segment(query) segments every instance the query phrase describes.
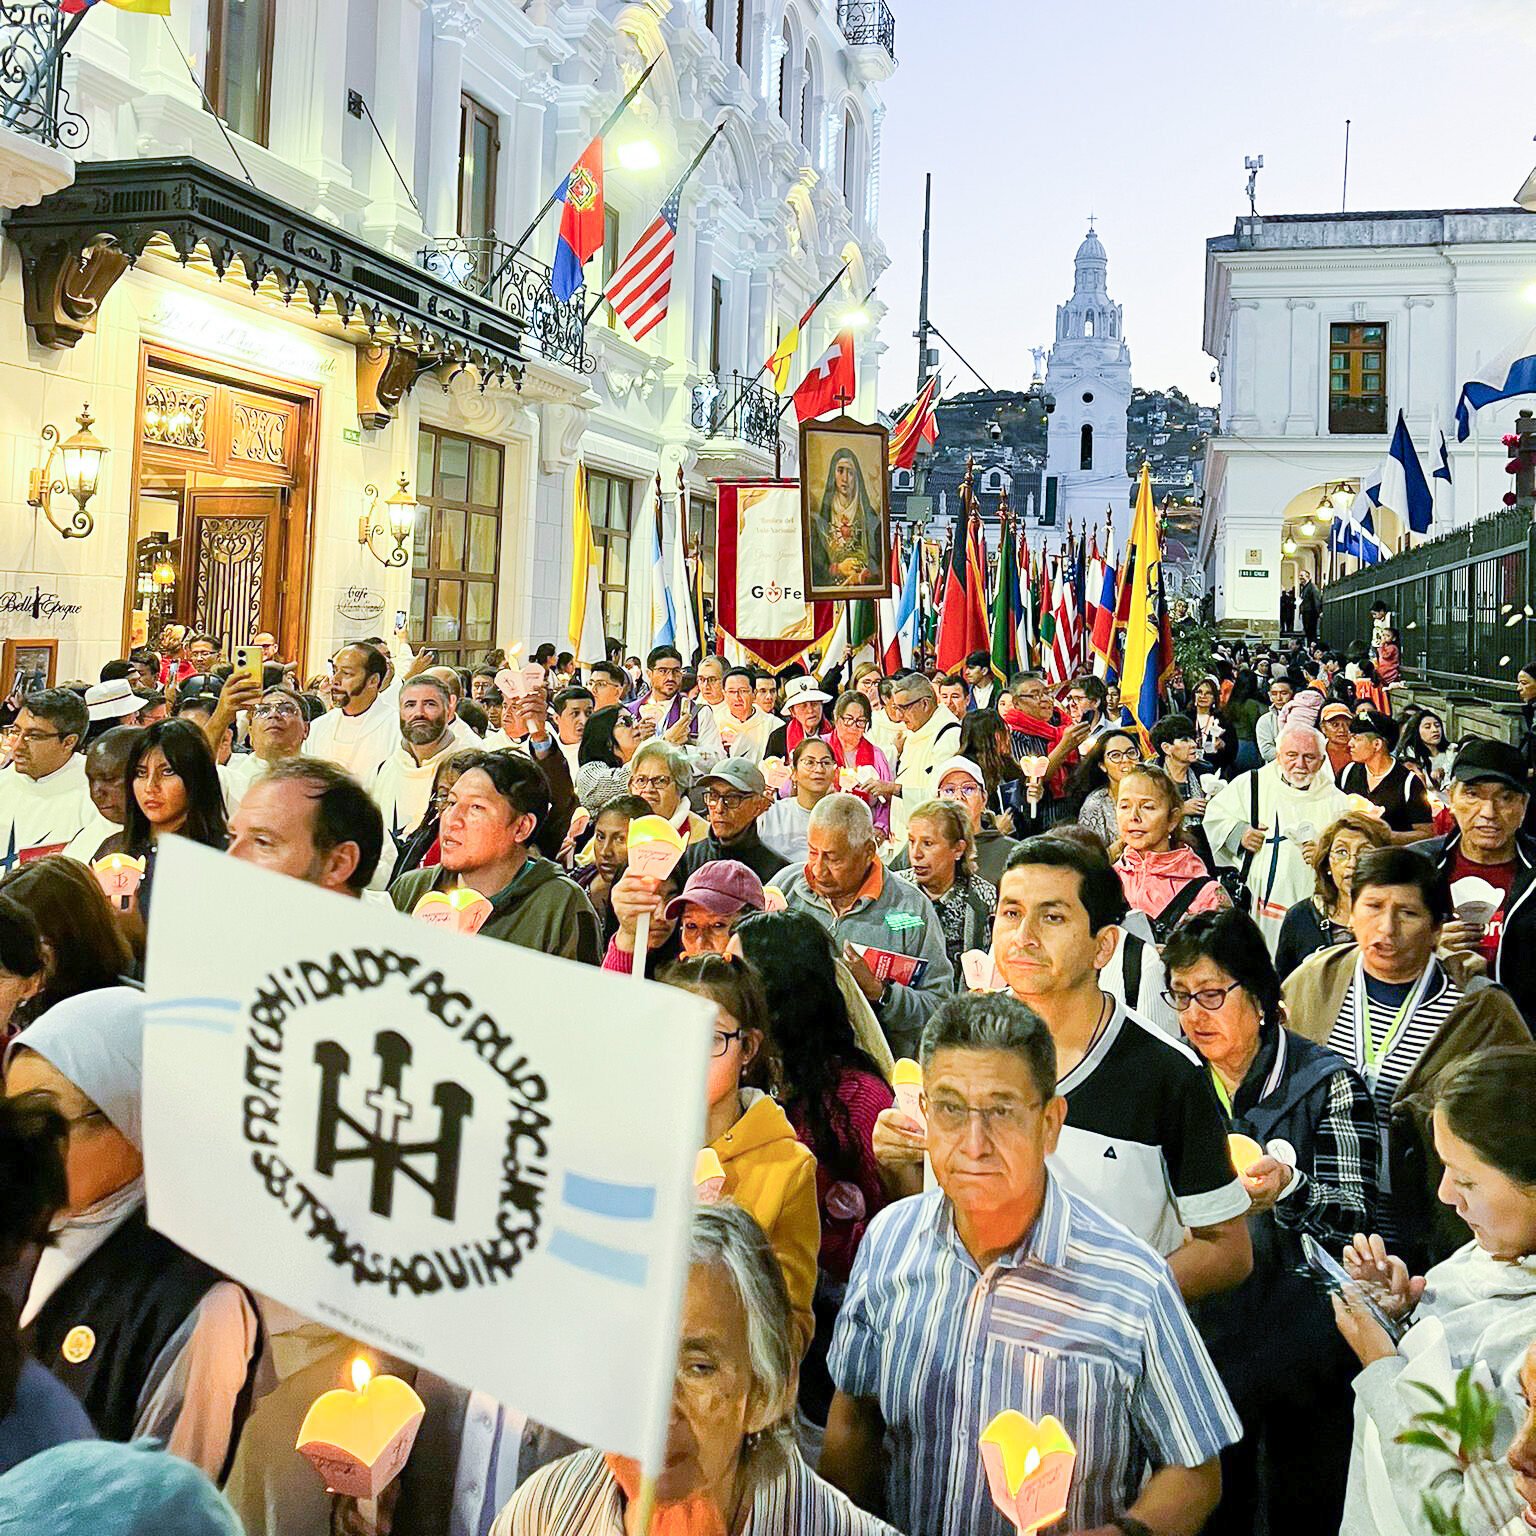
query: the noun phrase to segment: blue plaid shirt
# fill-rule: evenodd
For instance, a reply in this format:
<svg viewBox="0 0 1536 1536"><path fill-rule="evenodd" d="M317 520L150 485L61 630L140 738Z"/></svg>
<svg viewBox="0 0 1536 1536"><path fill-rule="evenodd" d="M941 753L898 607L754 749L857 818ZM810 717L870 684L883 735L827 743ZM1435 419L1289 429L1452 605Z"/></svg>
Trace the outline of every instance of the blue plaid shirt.
<svg viewBox="0 0 1536 1536"><path fill-rule="evenodd" d="M1129 1507L1150 1465L1199 1466L1239 1439L1242 1428L1162 1257L1049 1175L1042 1211L1021 1248L980 1272L957 1235L948 1199L941 1190L899 1201L875 1217L859 1251L828 1359L833 1381L849 1396L877 1399L888 1430L887 1519L911 1536L1011 1536L1013 1528L991 1501L977 1443L994 1415L1011 1407L1035 1420L1055 1414L1078 1449L1064 1531L1098 1527Z"/></svg>

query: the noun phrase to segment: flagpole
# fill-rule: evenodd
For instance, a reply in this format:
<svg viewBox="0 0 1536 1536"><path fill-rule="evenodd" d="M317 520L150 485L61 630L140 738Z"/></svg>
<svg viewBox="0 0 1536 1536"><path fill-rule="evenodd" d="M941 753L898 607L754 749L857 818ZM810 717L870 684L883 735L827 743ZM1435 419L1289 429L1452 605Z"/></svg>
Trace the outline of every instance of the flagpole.
<svg viewBox="0 0 1536 1536"><path fill-rule="evenodd" d="M682 175L674 185L672 191L679 193L723 131L727 123L723 119L714 129ZM596 297L591 307L585 314L583 324L589 324L607 297L607 286L606 281L604 288Z"/></svg>
<svg viewBox="0 0 1536 1536"><path fill-rule="evenodd" d="M565 181L564 177L546 200L519 239L485 285L485 290L490 291L516 255L520 252L559 197L559 190ZM648 65L603 123L593 138L602 140L628 109L662 58L659 53Z"/></svg>

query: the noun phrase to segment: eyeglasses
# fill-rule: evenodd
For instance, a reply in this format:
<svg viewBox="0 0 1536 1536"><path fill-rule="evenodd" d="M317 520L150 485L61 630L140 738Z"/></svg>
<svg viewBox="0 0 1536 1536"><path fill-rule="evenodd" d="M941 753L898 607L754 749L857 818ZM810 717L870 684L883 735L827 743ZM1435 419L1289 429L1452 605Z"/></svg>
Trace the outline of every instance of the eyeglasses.
<svg viewBox="0 0 1536 1536"><path fill-rule="evenodd" d="M1108 751L1103 754L1105 761L1119 763L1131 763L1140 761L1140 753L1133 749L1126 749L1118 751Z"/></svg>
<svg viewBox="0 0 1536 1536"><path fill-rule="evenodd" d="M983 1133L994 1142L1000 1137L1020 1132L1027 1126L1031 1114L1042 1107L1038 1104L1007 1103L982 1107L972 1106L958 1099L942 1097L929 1102L928 1117L931 1123L945 1134L956 1135L963 1133L973 1115L979 1120Z"/></svg>
<svg viewBox="0 0 1536 1536"><path fill-rule="evenodd" d="M1205 988L1190 992L1177 988L1163 991L1162 998L1179 1013L1186 1011L1195 1002L1206 1012L1215 1012L1223 1006L1230 993L1239 988L1241 983L1235 982L1224 988Z"/></svg>
<svg viewBox="0 0 1536 1536"><path fill-rule="evenodd" d="M62 733L31 730L24 731L15 725L0 728L0 735L9 740L19 740L30 745L52 740L61 739Z"/></svg>
<svg viewBox="0 0 1536 1536"><path fill-rule="evenodd" d="M860 714L856 714L851 711L838 718L837 724L846 728L864 730L868 729L870 722Z"/></svg>
<svg viewBox="0 0 1536 1536"><path fill-rule="evenodd" d="M1353 864L1359 861L1360 851L1345 845L1334 844L1330 849L1328 857L1330 863L1348 863Z"/></svg>
<svg viewBox="0 0 1536 1536"><path fill-rule="evenodd" d="M731 1042L742 1039L742 1030L724 1031L716 1030L714 1034L712 1054L714 1058L724 1057L729 1051Z"/></svg>
<svg viewBox="0 0 1536 1536"><path fill-rule="evenodd" d="M285 703L262 703L255 706L252 711L253 718L260 719L300 718L301 712L296 705Z"/></svg>
<svg viewBox="0 0 1536 1536"><path fill-rule="evenodd" d="M964 799L968 800L982 796L984 792L982 788L973 782L966 782L957 786L941 787L937 793L940 799Z"/></svg>
<svg viewBox="0 0 1536 1536"><path fill-rule="evenodd" d="M660 791L676 784L675 780L668 776L648 776L644 777L631 777L630 782L631 789L642 793L647 790Z"/></svg>
<svg viewBox="0 0 1536 1536"><path fill-rule="evenodd" d="M704 788L703 798L706 805L718 806L728 810L736 810L754 797L747 793L731 793L712 788ZM639 787L639 781L635 781L633 787ZM665 779L662 783L672 782Z"/></svg>
<svg viewBox="0 0 1536 1536"><path fill-rule="evenodd" d="M907 701L893 700L890 707L900 714L905 714L917 705L918 700L911 700Z"/></svg>

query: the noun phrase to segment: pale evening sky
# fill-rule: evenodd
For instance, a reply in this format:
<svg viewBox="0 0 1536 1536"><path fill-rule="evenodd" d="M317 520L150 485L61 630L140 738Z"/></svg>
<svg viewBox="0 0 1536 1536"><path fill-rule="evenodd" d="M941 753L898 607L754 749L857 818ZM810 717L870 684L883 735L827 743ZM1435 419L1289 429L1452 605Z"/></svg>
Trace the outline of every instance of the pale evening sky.
<svg viewBox="0 0 1536 1536"><path fill-rule="evenodd" d="M1507 206L1536 161L1530 67L1536 48L1536 4L1523 0L1145 0L1063 5L1031 0L893 0L899 68L885 89L880 227L893 262L878 291L887 306L879 396L883 407L897 409L914 391L924 171L933 171L932 317L996 389L1028 384L1031 345L1050 345L1056 305L1070 294L1073 256L1092 210L1108 253L1110 296L1123 305L1135 382L1145 388L1176 386L1208 404L1218 398L1201 342L1205 238L1229 233L1246 208L1244 154L1264 154L1258 186L1259 213L1333 212L1340 207L1344 118L1352 118L1348 205L1354 210ZM946 392L978 386L941 345Z"/></svg>

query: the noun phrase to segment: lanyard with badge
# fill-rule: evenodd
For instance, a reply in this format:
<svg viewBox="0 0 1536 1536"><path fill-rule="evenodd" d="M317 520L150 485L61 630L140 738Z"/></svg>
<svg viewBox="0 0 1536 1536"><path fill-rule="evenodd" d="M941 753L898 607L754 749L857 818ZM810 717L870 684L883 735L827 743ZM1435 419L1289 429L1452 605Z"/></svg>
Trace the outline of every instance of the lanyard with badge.
<svg viewBox="0 0 1536 1536"><path fill-rule="evenodd" d="M1396 1045L1407 1024L1422 1003L1429 989L1434 973L1433 956L1399 1008L1383 1038L1377 1039L1371 1026L1369 1001L1362 958L1356 958L1354 993L1356 1047L1360 1067L1373 1094L1384 1062Z"/></svg>

